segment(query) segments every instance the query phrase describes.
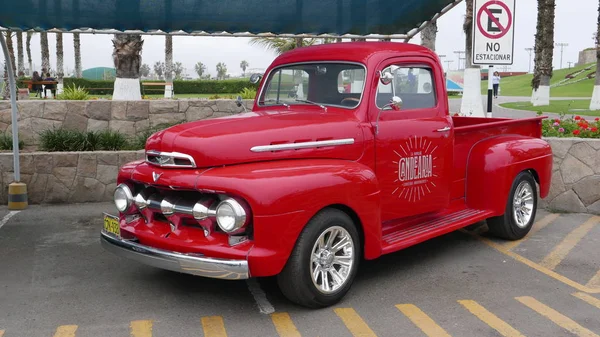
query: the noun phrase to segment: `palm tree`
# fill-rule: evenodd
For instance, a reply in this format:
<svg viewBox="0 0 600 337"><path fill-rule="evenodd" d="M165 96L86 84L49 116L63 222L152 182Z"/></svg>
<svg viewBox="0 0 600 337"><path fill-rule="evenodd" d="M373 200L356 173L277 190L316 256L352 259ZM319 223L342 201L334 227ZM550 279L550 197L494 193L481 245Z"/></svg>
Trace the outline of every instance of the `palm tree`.
<svg viewBox="0 0 600 337"><path fill-rule="evenodd" d="M26 45L26 49L28 61L29 71L29 76L31 77L33 74L33 68L31 52L31 41L33 34L34 33L29 31L27 32Z"/></svg>
<svg viewBox="0 0 600 337"><path fill-rule="evenodd" d="M42 71L45 72L50 72L49 50L47 32L41 32L41 37L40 41L41 45L42 63ZM45 76L45 74L41 74L39 75Z"/></svg>
<svg viewBox="0 0 600 337"><path fill-rule="evenodd" d="M596 68L595 83L589 110L600 110L600 2L599 0L597 23L597 28L595 40L596 46L596 53L597 61Z"/></svg>
<svg viewBox="0 0 600 337"><path fill-rule="evenodd" d="M141 54L144 42L139 34L115 34L113 41L113 59L116 70L116 78L114 83L113 100L141 100L140 81Z"/></svg>
<svg viewBox="0 0 600 337"><path fill-rule="evenodd" d="M285 38L257 37L253 37L250 41L250 45L259 45L264 47L268 50L272 51L279 55L285 52L292 50L301 46L303 47L312 45L316 43L316 39L290 38Z"/></svg>
<svg viewBox="0 0 600 337"><path fill-rule="evenodd" d="M82 78L82 72L81 57L80 38L80 34L78 33L73 33L74 46L75 66L75 77L78 78Z"/></svg>
<svg viewBox="0 0 600 337"><path fill-rule="evenodd" d="M18 61L18 65L17 70L18 68L17 76L22 78L25 74L24 73L24 64L23 43L23 34L22 32L18 32L17 34L16 32L17 38L17 49Z"/></svg>
<svg viewBox="0 0 600 337"><path fill-rule="evenodd" d="M243 75L245 76L245 72L249 65L249 63L245 60L243 60L242 62L241 60L240 67L243 71Z"/></svg>
<svg viewBox="0 0 600 337"><path fill-rule="evenodd" d="M57 88L57 94L62 93L63 87L63 78L64 74L63 57L64 59L63 50L63 37L62 33L56 33L56 47L57 65L56 74L58 83Z"/></svg>
<svg viewBox="0 0 600 337"><path fill-rule="evenodd" d="M220 79L224 79L227 73L227 67L223 62L219 62L216 66L217 74L217 78Z"/></svg>
<svg viewBox="0 0 600 337"><path fill-rule="evenodd" d="M466 0L466 12L465 19L463 25L463 29L465 33L466 48L465 49L465 68L472 68L472 61L471 57L472 51L472 36L473 14L473 0Z"/></svg>
<svg viewBox="0 0 600 337"><path fill-rule="evenodd" d="M12 39L12 35L13 35L11 30L6 30L6 44L12 66L13 74L16 70L13 42ZM10 88L8 80L7 62L5 60L4 75L4 88L2 94L2 99L10 99Z"/></svg>
<svg viewBox="0 0 600 337"><path fill-rule="evenodd" d="M553 61L554 41L554 28L555 6L555 0L538 0L538 9L537 24L535 38L535 56L534 75L531 84L533 89L531 98L533 106L550 105L550 82L553 72L552 65Z"/></svg>
<svg viewBox="0 0 600 337"><path fill-rule="evenodd" d="M197 62L195 66L195 72L198 74L199 78L202 78L203 75L206 70L206 66L201 62Z"/></svg>
<svg viewBox="0 0 600 337"><path fill-rule="evenodd" d="M165 38L165 80L168 82L172 81L173 69L173 53L172 36L170 35L166 35Z"/></svg>
<svg viewBox="0 0 600 337"><path fill-rule="evenodd" d="M470 116L474 114L479 117L485 117L484 112L483 103L481 97L481 77L480 68L472 64L471 52L472 50L472 36L473 14L473 0L466 0L466 12L463 27L466 36L465 41L465 59L464 82L464 88L463 96L461 100L461 105L460 112L465 115Z"/></svg>
<svg viewBox="0 0 600 337"><path fill-rule="evenodd" d="M427 24L421 32L421 45L426 47L435 52L436 37L438 29L437 28L437 23L436 21L432 21Z"/></svg>

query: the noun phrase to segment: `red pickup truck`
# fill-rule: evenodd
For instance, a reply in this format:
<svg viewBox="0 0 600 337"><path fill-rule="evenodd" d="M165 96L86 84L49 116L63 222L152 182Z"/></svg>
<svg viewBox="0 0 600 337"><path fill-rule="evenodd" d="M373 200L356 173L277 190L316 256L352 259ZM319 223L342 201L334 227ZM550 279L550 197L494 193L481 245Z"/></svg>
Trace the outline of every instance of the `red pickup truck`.
<svg viewBox="0 0 600 337"><path fill-rule="evenodd" d="M418 45L387 42L358 42L319 45L297 49L278 56L263 76L252 76L260 83L252 110L232 116L184 123L158 132L147 139L145 160L131 162L120 168L114 200L119 215L105 214L101 241L106 250L151 266L206 277L234 280L277 275L279 287L288 299L306 307L324 307L338 302L350 289L362 259L374 259L486 219L492 234L511 241L525 237L534 222L538 199L546 197L549 191L553 160L550 145L541 138L541 118L517 119L463 117L450 115L443 71L436 53Z"/></svg>

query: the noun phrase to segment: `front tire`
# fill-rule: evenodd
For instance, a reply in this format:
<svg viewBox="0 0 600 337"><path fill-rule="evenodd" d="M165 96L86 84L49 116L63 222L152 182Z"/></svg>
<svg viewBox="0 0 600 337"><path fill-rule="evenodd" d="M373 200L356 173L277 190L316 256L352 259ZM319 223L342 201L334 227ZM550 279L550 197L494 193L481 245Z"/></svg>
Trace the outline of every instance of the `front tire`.
<svg viewBox="0 0 600 337"><path fill-rule="evenodd" d="M504 215L488 219L487 222L490 232L497 237L508 240L518 240L523 238L530 231L535 219L537 208L537 189L535 181L531 173L527 171L523 171L514 179L506 206Z"/></svg>
<svg viewBox="0 0 600 337"><path fill-rule="evenodd" d="M353 220L345 213L336 209L327 209L320 212L312 218L301 233L285 267L277 278L279 287L284 295L291 301L310 308L320 308L330 306L340 301L350 289L358 268L361 252L359 235Z"/></svg>

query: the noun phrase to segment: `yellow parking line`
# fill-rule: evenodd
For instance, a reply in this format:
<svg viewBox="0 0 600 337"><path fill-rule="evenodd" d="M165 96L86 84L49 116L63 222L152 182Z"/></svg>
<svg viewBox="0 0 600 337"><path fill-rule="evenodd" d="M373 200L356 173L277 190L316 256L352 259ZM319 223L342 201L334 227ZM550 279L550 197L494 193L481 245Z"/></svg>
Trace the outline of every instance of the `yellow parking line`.
<svg viewBox="0 0 600 337"><path fill-rule="evenodd" d="M550 269L554 269L568 254L577 243L600 221L600 217L594 215L580 226L571 232L564 238L562 242L558 244L550 254L548 254L540 264L545 267Z"/></svg>
<svg viewBox="0 0 600 337"><path fill-rule="evenodd" d="M520 244L525 241L534 234L544 228L558 218L561 214L551 213L539 220L534 223L530 231L526 237L520 240L514 241L509 241L502 244L506 250L512 250Z"/></svg>
<svg viewBox="0 0 600 337"><path fill-rule="evenodd" d="M152 337L152 325L153 327L152 321L148 320L139 320L135 321L130 322L130 333L131 337Z"/></svg>
<svg viewBox="0 0 600 337"><path fill-rule="evenodd" d="M578 336L583 337L600 337L588 329L583 327L571 319L531 297L524 296L526 297L517 297L516 300L517 300L530 308L535 311L549 319L559 326L568 331Z"/></svg>
<svg viewBox="0 0 600 337"><path fill-rule="evenodd" d="M505 322L476 302L471 300L459 300L458 302L464 306L468 310L482 321L498 332L503 336L508 337L524 337L521 333Z"/></svg>
<svg viewBox="0 0 600 337"><path fill-rule="evenodd" d="M600 293L600 289L593 289L586 286L578 283L545 267L538 264L511 251L506 250L502 245L486 238L481 237L473 234L461 229L462 232L472 236L476 239L481 241L489 246L506 255L542 273L559 281L580 291L591 293Z"/></svg>
<svg viewBox="0 0 600 337"><path fill-rule="evenodd" d="M395 306L416 325L420 329L429 337L451 337L445 330L438 325L426 314L416 306L411 304L400 304Z"/></svg>
<svg viewBox="0 0 600 337"><path fill-rule="evenodd" d="M591 305L597 307L599 310L600 308L600 299L594 297L590 295L583 293L575 293L572 295L586 302Z"/></svg>
<svg viewBox="0 0 600 337"><path fill-rule="evenodd" d="M290 317L288 313L271 313L271 318L278 334L282 337L301 337L301 335L294 324Z"/></svg>
<svg viewBox="0 0 600 337"><path fill-rule="evenodd" d="M64 326L59 326L56 330L54 337L75 337L75 333L78 327L77 325L62 325Z"/></svg>
<svg viewBox="0 0 600 337"><path fill-rule="evenodd" d="M204 334L205 337L227 337L227 335L224 324L222 316L210 316L208 317L202 317L201 322L203 326Z"/></svg>
<svg viewBox="0 0 600 337"><path fill-rule="evenodd" d="M333 310L342 320L344 324L352 334L355 337L377 337L375 333L371 330L354 309L350 308L337 308Z"/></svg>
<svg viewBox="0 0 600 337"><path fill-rule="evenodd" d="M600 269L596 274L586 285L587 287L594 288L600 288Z"/></svg>

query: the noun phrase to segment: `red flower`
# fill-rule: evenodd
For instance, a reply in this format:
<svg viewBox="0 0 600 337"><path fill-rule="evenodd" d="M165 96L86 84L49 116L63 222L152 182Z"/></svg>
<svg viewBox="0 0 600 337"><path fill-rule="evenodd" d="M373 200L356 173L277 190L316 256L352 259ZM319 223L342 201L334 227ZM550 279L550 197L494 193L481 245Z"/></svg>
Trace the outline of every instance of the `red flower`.
<svg viewBox="0 0 600 337"><path fill-rule="evenodd" d="M571 133L573 133L573 135L579 135L580 134L580 130L575 130Z"/></svg>
<svg viewBox="0 0 600 337"><path fill-rule="evenodd" d="M593 132L597 132L598 130L598 128L596 127L592 127L591 130Z"/></svg>
<svg viewBox="0 0 600 337"><path fill-rule="evenodd" d="M555 119L554 121L558 123L560 123L560 119Z"/></svg>
<svg viewBox="0 0 600 337"><path fill-rule="evenodd" d="M575 118L573 119L577 120L581 120L581 117L579 116L575 116Z"/></svg>
<svg viewBox="0 0 600 337"><path fill-rule="evenodd" d="M593 119L596 121L600 121L600 118L596 117L598 118Z"/></svg>

